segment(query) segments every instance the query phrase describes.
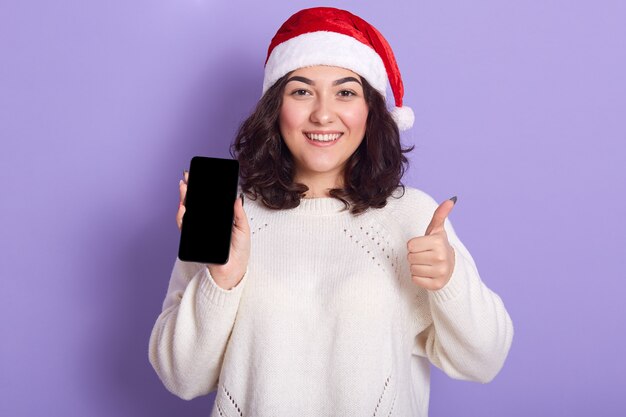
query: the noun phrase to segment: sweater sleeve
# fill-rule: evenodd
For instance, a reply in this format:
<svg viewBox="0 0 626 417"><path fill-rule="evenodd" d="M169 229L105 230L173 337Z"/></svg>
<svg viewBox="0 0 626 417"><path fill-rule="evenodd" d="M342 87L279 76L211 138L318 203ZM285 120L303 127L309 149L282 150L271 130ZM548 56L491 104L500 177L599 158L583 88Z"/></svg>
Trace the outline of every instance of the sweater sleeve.
<svg viewBox="0 0 626 417"><path fill-rule="evenodd" d="M162 311L158 317L152 331L149 344L149 360L162 382L169 391L184 399L190 399L207 394L216 389L224 355L233 326L248 272L244 276L237 286L229 290L224 290L215 283L206 265L196 263L186 262L176 259Z"/></svg>
<svg viewBox="0 0 626 417"><path fill-rule="evenodd" d="M450 222L447 218L444 225L449 241L455 252L455 263L451 279L443 288L433 291L427 291L432 323L416 336L414 353L428 357L431 362L452 378L486 383L492 380L502 368L512 342L513 328L511 319L500 297L492 291L482 282L472 256L457 236ZM438 205L432 200L432 213Z"/></svg>

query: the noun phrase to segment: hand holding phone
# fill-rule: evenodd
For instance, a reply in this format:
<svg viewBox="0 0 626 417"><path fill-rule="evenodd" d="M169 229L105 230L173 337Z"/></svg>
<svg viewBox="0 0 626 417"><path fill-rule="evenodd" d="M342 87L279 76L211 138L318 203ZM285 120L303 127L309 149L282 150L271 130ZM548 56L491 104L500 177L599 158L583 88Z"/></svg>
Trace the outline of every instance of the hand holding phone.
<svg viewBox="0 0 626 417"><path fill-rule="evenodd" d="M220 287L230 289L238 284L246 270L250 251L250 231L242 200L236 196L238 177L238 161L216 158L194 157L189 171L179 185L180 202L176 220L181 233L181 241L179 249L179 258L184 261L198 262L207 264L213 278Z"/></svg>

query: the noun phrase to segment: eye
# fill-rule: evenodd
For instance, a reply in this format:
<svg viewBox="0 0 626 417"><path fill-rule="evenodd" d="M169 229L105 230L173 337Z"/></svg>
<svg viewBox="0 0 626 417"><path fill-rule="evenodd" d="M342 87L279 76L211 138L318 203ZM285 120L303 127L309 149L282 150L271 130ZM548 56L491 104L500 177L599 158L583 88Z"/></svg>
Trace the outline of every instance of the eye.
<svg viewBox="0 0 626 417"><path fill-rule="evenodd" d="M356 94L354 91L350 90L342 90L340 91L339 91L338 95L342 97L347 97L356 96Z"/></svg>
<svg viewBox="0 0 626 417"><path fill-rule="evenodd" d="M291 95L296 96L304 96L310 93L305 89L297 89L293 91L292 90Z"/></svg>

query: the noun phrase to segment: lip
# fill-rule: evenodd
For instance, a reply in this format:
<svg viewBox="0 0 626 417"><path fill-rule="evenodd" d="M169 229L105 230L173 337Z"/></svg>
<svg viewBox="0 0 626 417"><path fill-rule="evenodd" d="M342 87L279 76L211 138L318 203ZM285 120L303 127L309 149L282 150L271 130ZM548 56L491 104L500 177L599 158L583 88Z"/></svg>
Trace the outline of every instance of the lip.
<svg viewBox="0 0 626 417"><path fill-rule="evenodd" d="M312 145L318 147L329 147L334 145L340 141L343 136L343 132L335 131L307 131L302 133L307 142ZM310 134L341 134L338 138L332 141L325 142L315 141L308 138L307 133Z"/></svg>

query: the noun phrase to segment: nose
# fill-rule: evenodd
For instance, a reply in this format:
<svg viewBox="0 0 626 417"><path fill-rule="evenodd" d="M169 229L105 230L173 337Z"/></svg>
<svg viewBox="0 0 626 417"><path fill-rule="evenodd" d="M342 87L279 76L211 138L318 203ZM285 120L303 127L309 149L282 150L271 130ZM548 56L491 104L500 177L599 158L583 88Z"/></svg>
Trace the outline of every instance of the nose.
<svg viewBox="0 0 626 417"><path fill-rule="evenodd" d="M332 123L335 119L336 115L333 106L332 99L324 94L322 95L318 95L314 103L313 107L311 111L310 118L311 122L317 124L327 124Z"/></svg>

